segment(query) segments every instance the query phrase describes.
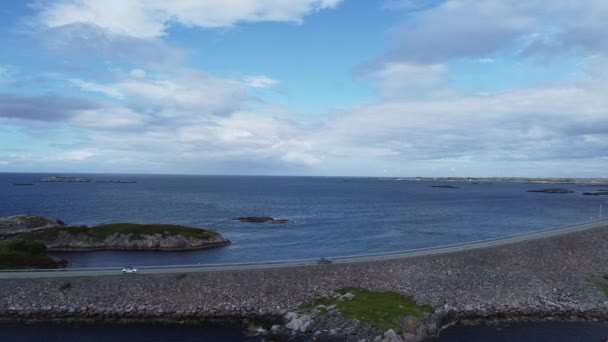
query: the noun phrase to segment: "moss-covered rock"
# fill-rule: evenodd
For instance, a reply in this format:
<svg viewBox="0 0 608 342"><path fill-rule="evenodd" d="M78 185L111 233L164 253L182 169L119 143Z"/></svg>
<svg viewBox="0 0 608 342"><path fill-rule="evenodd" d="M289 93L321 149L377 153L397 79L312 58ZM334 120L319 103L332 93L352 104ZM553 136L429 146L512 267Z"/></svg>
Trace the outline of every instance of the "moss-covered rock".
<svg viewBox="0 0 608 342"><path fill-rule="evenodd" d="M387 329L397 329L407 332L415 332L420 321L425 313L431 313L433 309L429 306L419 305L412 299L395 292L373 292L357 288L342 288L333 296L319 299L305 306L304 310L316 311L322 314L326 314L334 310L346 319L359 321Z"/></svg>

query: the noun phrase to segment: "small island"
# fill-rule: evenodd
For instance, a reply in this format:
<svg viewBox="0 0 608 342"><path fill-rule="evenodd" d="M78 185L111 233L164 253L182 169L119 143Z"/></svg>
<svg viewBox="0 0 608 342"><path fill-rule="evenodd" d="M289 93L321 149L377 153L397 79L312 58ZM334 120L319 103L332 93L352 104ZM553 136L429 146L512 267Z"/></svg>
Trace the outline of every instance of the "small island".
<svg viewBox="0 0 608 342"><path fill-rule="evenodd" d="M573 193L575 192L567 189L559 188L547 188L545 189L538 189L528 190L527 192L546 193L551 193L562 194Z"/></svg>
<svg viewBox="0 0 608 342"><path fill-rule="evenodd" d="M63 183L67 182L86 183L91 182L91 179L84 178L80 177L76 177L56 176L52 176L54 177L49 177L41 179L40 182L58 182Z"/></svg>
<svg viewBox="0 0 608 342"><path fill-rule="evenodd" d="M285 219L276 219L272 217L266 216L250 216L248 217L241 217L233 219L241 222L258 223L265 223L278 224L291 223L292 221Z"/></svg>
<svg viewBox="0 0 608 342"><path fill-rule="evenodd" d="M608 191L601 190L603 191L593 192L584 192L583 195L599 196L604 195L608 195Z"/></svg>
<svg viewBox="0 0 608 342"><path fill-rule="evenodd" d="M56 268L63 267L68 263L64 260L47 255L47 252L60 251L130 250L169 250L173 251L203 249L227 245L232 243L219 233L209 230L176 225L123 223L109 224L92 227L82 226L66 226L62 221L33 215L16 215L18 216L0 217L0 239L5 239L0 241L0 269L45 268Z"/></svg>
<svg viewBox="0 0 608 342"><path fill-rule="evenodd" d="M57 227L25 233L14 237L29 242L43 243L49 251L68 251L111 250L187 250L208 248L226 245L231 242L221 235L213 231L176 225L150 224L117 223L91 227L82 226L74 227Z"/></svg>
<svg viewBox="0 0 608 342"><path fill-rule="evenodd" d="M460 187L449 185L434 185L431 187L436 188L441 188L456 189Z"/></svg>

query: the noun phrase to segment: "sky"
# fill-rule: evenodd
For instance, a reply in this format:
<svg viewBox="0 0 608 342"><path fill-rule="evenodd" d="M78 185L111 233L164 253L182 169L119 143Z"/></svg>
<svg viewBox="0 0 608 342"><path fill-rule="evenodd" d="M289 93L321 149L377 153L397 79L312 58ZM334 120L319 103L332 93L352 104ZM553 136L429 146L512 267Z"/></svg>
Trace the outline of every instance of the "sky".
<svg viewBox="0 0 608 342"><path fill-rule="evenodd" d="M436 176L608 177L608 2L604 0L528 0L172 0L4 0L0 6L0 172L60 172L265 175L378 176Z"/></svg>

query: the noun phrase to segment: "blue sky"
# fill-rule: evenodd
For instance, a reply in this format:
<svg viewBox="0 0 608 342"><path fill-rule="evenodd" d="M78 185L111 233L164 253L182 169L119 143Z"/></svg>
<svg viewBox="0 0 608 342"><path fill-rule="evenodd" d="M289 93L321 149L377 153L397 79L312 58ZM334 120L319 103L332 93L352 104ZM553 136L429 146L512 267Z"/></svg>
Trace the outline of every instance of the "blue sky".
<svg viewBox="0 0 608 342"><path fill-rule="evenodd" d="M370 1L344 0L243 0L225 1L95 0L19 1L4 1L0 13L0 138L0 171L100 172L389 176L529 176L608 177L607 63L608 5L599 0L576 3L558 0L547 6L544 1L402 0Z"/></svg>

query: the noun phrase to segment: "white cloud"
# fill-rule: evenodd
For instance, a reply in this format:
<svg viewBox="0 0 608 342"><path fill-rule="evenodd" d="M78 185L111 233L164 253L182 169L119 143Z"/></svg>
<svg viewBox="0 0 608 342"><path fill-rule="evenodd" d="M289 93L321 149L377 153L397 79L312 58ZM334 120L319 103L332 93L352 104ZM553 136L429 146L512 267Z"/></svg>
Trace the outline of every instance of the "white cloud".
<svg viewBox="0 0 608 342"><path fill-rule="evenodd" d="M562 56L566 54L608 52L608 27L605 23L608 16L608 2L601 0L580 1L562 0L553 0L549 6L545 0L518 1L488 0L484 1L470 0L450 0L432 9L414 14L393 30L392 48L387 55L388 60L422 63L440 63L456 58L465 58L480 59L510 49L518 49L526 55Z"/></svg>
<svg viewBox="0 0 608 342"><path fill-rule="evenodd" d="M16 73L16 69L14 66L8 65L1 65L0 63L0 84L14 81L14 78Z"/></svg>
<svg viewBox="0 0 608 342"><path fill-rule="evenodd" d="M145 78L147 74L144 70L140 69L133 69L132 71L131 69L130 76L132 76L134 78Z"/></svg>
<svg viewBox="0 0 608 342"><path fill-rule="evenodd" d="M448 67L442 64L429 64L431 65L406 63L388 62L381 66L378 70L374 71L371 75L376 84L378 94L384 98L407 97L418 97L423 95L432 93L436 94L440 93L445 81L447 75Z"/></svg>
<svg viewBox="0 0 608 342"><path fill-rule="evenodd" d="M53 156L49 157L48 160L62 162L85 161L92 158L96 154L89 151L70 151L66 152Z"/></svg>
<svg viewBox="0 0 608 342"><path fill-rule="evenodd" d="M111 128L130 127L142 125L148 120L147 116L133 111L127 108L115 107L108 107L106 108L84 110L76 112L70 121L71 124L82 127L101 128Z"/></svg>
<svg viewBox="0 0 608 342"><path fill-rule="evenodd" d="M71 83L82 90L90 92L94 92L101 93L110 97L119 99L123 99L124 97L121 91L115 87L99 84L78 79L70 79Z"/></svg>
<svg viewBox="0 0 608 342"><path fill-rule="evenodd" d="M159 117L190 117L216 115L225 115L240 107L246 95L245 87L239 83L231 80L219 79L202 72L183 69L167 75L161 75L155 78L147 77L145 71L141 70L127 75L112 83L102 84L80 80L71 80L73 84L86 91L97 92L127 103L135 110Z"/></svg>
<svg viewBox="0 0 608 342"><path fill-rule="evenodd" d="M278 85L279 81L276 80L262 75L253 75L249 76L245 76L243 80L245 84L251 87L256 88L270 88L274 87Z"/></svg>
<svg viewBox="0 0 608 342"><path fill-rule="evenodd" d="M200 27L229 27L240 22L278 21L283 22L300 22L304 16L313 12L336 7L342 0L178 0L174 1L156 0L60 0L49 4L39 16L40 21L47 27L54 28L74 24L88 24L100 27L113 34L130 36L140 38L153 38L163 36L168 26L177 23L185 26Z"/></svg>
<svg viewBox="0 0 608 342"><path fill-rule="evenodd" d="M128 73L107 86L120 94L117 104L81 109L66 101L68 114L58 116L68 125L79 128L82 135L73 154L65 154L65 146L56 154L63 160L86 160L88 165L111 166L118 171L122 168L134 171L165 172L234 173L288 173L380 175L385 168L398 175L447 175L453 167L460 175L566 175L574 165L589 165L579 175L603 175L601 166L608 158L608 99L605 95L608 90L603 59L595 58L588 61L588 76L578 83L540 86L485 96L454 94L430 98L393 96L310 123L306 117L275 106L265 105L246 109L246 97L212 96L214 103L183 94L180 85L186 87L185 92L200 93L216 84L243 89L238 82L211 78L207 75L193 78L190 72L178 73L172 76L135 78ZM426 74L428 70L409 65L391 65L385 70L394 70L395 78ZM209 108L230 108L222 115L209 115ZM431 69L441 84L443 69L439 66ZM62 107L64 102L56 102L55 107ZM386 80L396 82L387 73ZM15 166L22 161L11 160Z"/></svg>
<svg viewBox="0 0 608 342"><path fill-rule="evenodd" d="M44 126L63 124L77 128L80 136L71 147L77 150L65 154L65 146L60 147L55 160L87 161L88 165L110 165L154 172L169 172L231 173L235 170L252 173L382 174L386 169L398 175L470 173L480 175L564 175L573 172L583 175L604 175L608 158L608 77L606 73L606 2L557 0L549 6L539 1L520 2L453 0L431 10L410 15L395 32L392 49L368 75L379 96L379 101L330 115L311 124L308 117L268 104L248 106L247 87L264 88L277 86L278 81L263 75L252 75L236 80L217 78L202 72L181 68L135 69L106 82L77 79L69 81L80 90L104 95L104 101L95 102L49 96L28 97L0 94L0 119L4 123L44 122ZM51 3L41 17L48 27L72 27L74 36L80 32L81 24L97 28L88 33L110 32L86 40L100 45L119 36L136 37L120 43L127 48L134 41L146 41L145 54L153 50L170 25L206 27L230 26L240 22L269 20L297 22L313 11L336 6L340 1L205 1L163 2L152 0L145 2L75 0ZM564 53L573 49L585 57L584 76L577 82L548 84L484 96L462 95L449 88L448 70L451 61L465 59L487 63L515 45L521 53L538 55L552 51ZM399 3L414 5L411 0Z"/></svg>

